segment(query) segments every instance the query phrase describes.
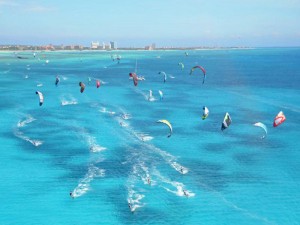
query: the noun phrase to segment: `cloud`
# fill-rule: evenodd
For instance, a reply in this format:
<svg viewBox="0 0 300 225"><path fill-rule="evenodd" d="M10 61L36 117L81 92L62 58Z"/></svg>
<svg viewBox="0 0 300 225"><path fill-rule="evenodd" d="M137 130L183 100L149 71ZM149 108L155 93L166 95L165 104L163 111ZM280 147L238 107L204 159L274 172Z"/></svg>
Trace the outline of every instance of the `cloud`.
<svg viewBox="0 0 300 225"><path fill-rule="evenodd" d="M35 12L46 12L53 11L54 9L54 8L42 6L40 5L32 5L34 6L29 6L25 9L26 11Z"/></svg>
<svg viewBox="0 0 300 225"><path fill-rule="evenodd" d="M0 0L0 8L2 6L15 7L20 6L20 4L15 2L11 0Z"/></svg>
<svg viewBox="0 0 300 225"><path fill-rule="evenodd" d="M18 1L8 0L0 0L0 8L3 7L7 7L20 10L22 11L33 12L38 12L36 13L43 12L47 12L54 11L54 8L50 7L43 6L41 5L29 4L21 3L23 4L16 2Z"/></svg>

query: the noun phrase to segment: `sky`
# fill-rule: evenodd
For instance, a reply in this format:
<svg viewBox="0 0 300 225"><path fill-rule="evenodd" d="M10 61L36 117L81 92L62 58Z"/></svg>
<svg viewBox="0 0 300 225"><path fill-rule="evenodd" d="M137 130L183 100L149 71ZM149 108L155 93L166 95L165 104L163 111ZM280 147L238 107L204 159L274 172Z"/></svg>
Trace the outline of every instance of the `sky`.
<svg viewBox="0 0 300 225"><path fill-rule="evenodd" d="M62 44L66 45L75 44L90 46L91 41L107 42L116 41L119 47L141 47L154 43L159 47L193 47L197 46L218 47L244 46L249 47L281 47L300 46L300 0L192 0L76 0L0 0L0 45L9 44L29 44L33 45Z"/></svg>

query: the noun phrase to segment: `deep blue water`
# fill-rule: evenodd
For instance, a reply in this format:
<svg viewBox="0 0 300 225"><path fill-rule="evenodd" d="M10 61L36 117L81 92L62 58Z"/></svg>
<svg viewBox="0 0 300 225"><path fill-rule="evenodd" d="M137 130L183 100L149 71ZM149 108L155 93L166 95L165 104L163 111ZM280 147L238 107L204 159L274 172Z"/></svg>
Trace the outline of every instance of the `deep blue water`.
<svg viewBox="0 0 300 225"><path fill-rule="evenodd" d="M1 120L0 137L1 145L0 224L165 224L239 224L243 225L264 224L300 224L300 151L300 91L300 48L263 49L189 51L189 55L185 56L184 51L130 51L106 52L37 52L35 59L32 52L18 52L17 55L29 58L19 60L13 52L0 52L0 110ZM137 75L144 76L146 80L142 81L135 87L127 74L135 71L137 61ZM273 120L279 111L283 111L287 120L275 129L272 125ZM222 132L219 128L227 111L233 120L231 126ZM189 75L190 68L196 65L202 65L207 71L206 82L202 85L203 76L201 70L195 70L193 75ZM173 135L168 139L168 127L155 121L166 118L173 125ZM263 122L268 128L267 138L261 139L264 130L252 125L256 122ZM210 114L206 120L201 119L203 105L209 108ZM122 58L119 64L111 59L111 54L119 54ZM42 92L45 99L41 107L36 91ZM85 91L80 93L79 81L86 83ZM163 71L168 75L165 83L158 71ZM149 90L153 91L154 101L148 101ZM158 90L164 91L164 99L160 101ZM55 79L58 74L60 78L59 86L55 87ZM97 90L95 82L101 79L101 86ZM71 190L74 194L74 200L68 195ZM128 201L135 212L129 210ZM183 189L188 193L189 197L184 196ZM179 62L185 66L182 71ZM91 77L90 85L87 77Z"/></svg>

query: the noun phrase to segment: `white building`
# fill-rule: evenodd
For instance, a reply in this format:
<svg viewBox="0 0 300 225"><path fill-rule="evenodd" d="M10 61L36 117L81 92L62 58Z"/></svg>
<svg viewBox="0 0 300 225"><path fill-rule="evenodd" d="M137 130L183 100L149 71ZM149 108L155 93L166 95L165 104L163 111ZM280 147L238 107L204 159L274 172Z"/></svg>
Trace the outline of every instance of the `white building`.
<svg viewBox="0 0 300 225"><path fill-rule="evenodd" d="M106 46L105 44L105 50L111 50L111 44L109 42Z"/></svg>
<svg viewBox="0 0 300 225"><path fill-rule="evenodd" d="M99 47L99 42L98 41L96 42L91 42L91 49L98 49Z"/></svg>

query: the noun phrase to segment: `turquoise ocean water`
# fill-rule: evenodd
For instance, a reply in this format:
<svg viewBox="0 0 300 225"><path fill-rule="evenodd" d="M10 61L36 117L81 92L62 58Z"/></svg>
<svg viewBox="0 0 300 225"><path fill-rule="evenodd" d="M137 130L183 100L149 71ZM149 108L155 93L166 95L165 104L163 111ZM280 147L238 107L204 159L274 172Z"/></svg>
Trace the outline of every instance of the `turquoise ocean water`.
<svg viewBox="0 0 300 225"><path fill-rule="evenodd" d="M134 51L100 52L37 52L35 59L32 52L0 52L0 112L1 118L0 139L1 143L0 224L141 224L239 224L243 225L264 224L300 224L300 139L300 48L295 48L261 49L209 50L189 51L186 57L183 51ZM279 111L283 111L287 119L280 127L272 128L273 119ZM135 70L137 61L137 74L146 78L135 87L127 74ZM190 67L201 65L206 69L207 77L203 85L200 70L189 76ZM227 111L233 121L229 128L221 132L221 124ZM169 129L164 125L155 122L161 119L168 119L173 127L173 135L167 139ZM252 125L256 122L263 122L268 128L268 136L262 140L263 130ZM211 112L206 120L201 119L204 104ZM36 90L44 94L44 104L40 106ZM111 54L119 54L122 58L120 62L112 61ZM86 83L85 91L80 93L79 81ZM168 75L165 83L158 71L163 71ZM59 86L55 87L55 79L58 74L60 78ZM149 90L153 91L154 98L148 101ZM164 93L164 100L159 99L159 89ZM95 82L101 79L101 86L97 90ZM179 62L184 63L185 67L182 71ZM71 190L74 194L74 200L69 196ZM16 55L28 58L19 60ZM184 196L183 189L188 193L189 197ZM134 211L129 210L128 201ZM87 77L91 77L90 85Z"/></svg>

